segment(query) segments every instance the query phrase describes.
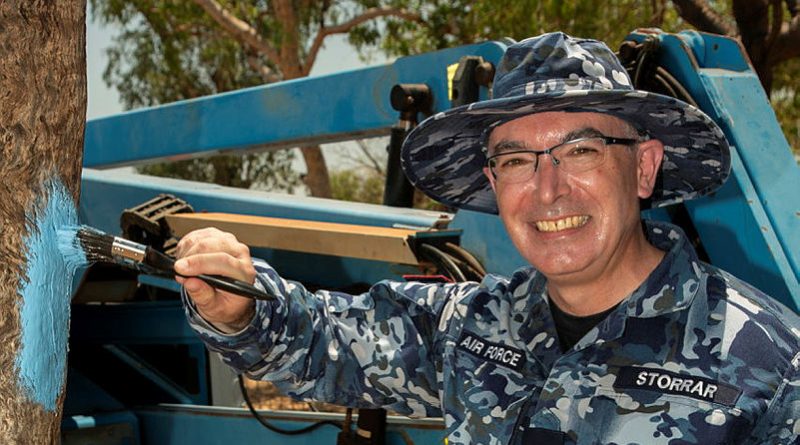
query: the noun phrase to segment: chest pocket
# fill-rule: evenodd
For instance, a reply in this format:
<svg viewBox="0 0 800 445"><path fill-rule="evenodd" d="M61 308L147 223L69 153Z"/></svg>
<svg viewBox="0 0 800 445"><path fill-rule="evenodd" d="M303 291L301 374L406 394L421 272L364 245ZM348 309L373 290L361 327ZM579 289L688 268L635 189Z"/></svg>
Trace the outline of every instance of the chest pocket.
<svg viewBox="0 0 800 445"><path fill-rule="evenodd" d="M463 350L457 349L455 353L455 372L462 399L468 410L488 414L494 417L507 418L507 410L516 408L530 393L529 382L525 381L522 373L515 370L485 359Z"/></svg>
<svg viewBox="0 0 800 445"><path fill-rule="evenodd" d="M459 429L464 428L465 437L469 437L468 443L507 443L519 421L521 411L527 400L535 400L538 396L539 385L533 384L524 359L515 355L519 352L508 346L501 350L501 344L490 342L483 338L475 336L470 339L462 336L453 353L454 387L463 417Z"/></svg>
<svg viewBox="0 0 800 445"><path fill-rule="evenodd" d="M596 439L603 443L671 444L696 444L725 445L739 443L747 436L752 424L743 417L740 409L681 395L671 394L645 389L599 387L595 395L589 404L590 410L602 417L601 422L591 422L597 434Z"/></svg>

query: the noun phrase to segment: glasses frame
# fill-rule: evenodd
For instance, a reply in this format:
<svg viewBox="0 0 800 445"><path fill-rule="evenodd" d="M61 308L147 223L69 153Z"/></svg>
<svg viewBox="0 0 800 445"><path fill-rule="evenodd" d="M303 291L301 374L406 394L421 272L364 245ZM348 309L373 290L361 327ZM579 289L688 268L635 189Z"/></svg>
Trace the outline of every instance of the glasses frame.
<svg viewBox="0 0 800 445"><path fill-rule="evenodd" d="M553 166L557 167L561 162L552 154L555 150L565 145L572 144L591 139L601 139L606 146L611 145L620 145L631 146L640 143L640 139L610 137L602 135L590 136L565 141L543 150L518 150L502 152L488 157L485 164L491 173L494 179L498 180L497 176L492 165L493 160L502 156L511 154L532 153L536 156L536 160L533 169L534 174L538 170L539 160L539 156L544 155L550 155Z"/></svg>

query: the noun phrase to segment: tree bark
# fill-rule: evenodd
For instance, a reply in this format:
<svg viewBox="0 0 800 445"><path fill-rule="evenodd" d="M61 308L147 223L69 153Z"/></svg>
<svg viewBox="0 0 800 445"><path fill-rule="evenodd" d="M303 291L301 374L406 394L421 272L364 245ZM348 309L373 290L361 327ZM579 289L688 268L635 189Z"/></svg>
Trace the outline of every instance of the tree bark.
<svg viewBox="0 0 800 445"><path fill-rule="evenodd" d="M300 148L307 167L307 174L303 181L309 189L311 196L317 197L328 198L332 196L328 169L321 150L320 146L309 146Z"/></svg>
<svg viewBox="0 0 800 445"><path fill-rule="evenodd" d="M0 409L0 444L37 444L58 443L64 388L71 277L54 243L61 223L76 223L75 209L79 194L86 102L85 45L85 0L52 2L21 0L5 0L0 3L0 164L0 277Z"/></svg>
<svg viewBox="0 0 800 445"><path fill-rule="evenodd" d="M770 6L771 0L746 0L746 1L733 1L733 14L739 27L740 38L757 73L765 90L768 94L771 90L773 66L768 63L768 58L770 51L769 45L770 25ZM777 8L781 8L780 1ZM780 27L780 21L776 26Z"/></svg>
<svg viewBox="0 0 800 445"><path fill-rule="evenodd" d="M724 35L735 35L736 29L727 23L725 18L716 13L705 0L672 0L673 4L682 18L699 30Z"/></svg>

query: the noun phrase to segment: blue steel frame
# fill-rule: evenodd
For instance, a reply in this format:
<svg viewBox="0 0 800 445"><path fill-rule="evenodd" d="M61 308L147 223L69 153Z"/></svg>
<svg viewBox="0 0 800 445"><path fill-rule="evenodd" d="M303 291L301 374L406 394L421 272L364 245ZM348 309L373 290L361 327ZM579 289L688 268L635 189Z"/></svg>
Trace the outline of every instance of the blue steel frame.
<svg viewBox="0 0 800 445"><path fill-rule="evenodd" d="M731 178L715 196L687 202L686 206L712 263L751 283L797 311L800 307L800 205L800 197L797 192L800 181L800 171L775 116L774 112L754 70L749 66L743 50L735 40L720 36L688 31L673 35L659 32L641 31L629 36L638 42L652 36L658 38L661 44L660 61L690 92L701 108L721 126L733 147Z"/></svg>
<svg viewBox="0 0 800 445"><path fill-rule="evenodd" d="M99 170L110 166L131 165L161 159L179 159L216 153L279 148L386 134L399 117L389 104L389 90L396 83L425 83L434 91L434 112L449 108L446 68L465 55L479 55L496 64L505 48L501 43L485 43L399 59L393 64L325 76L291 81L135 111L88 122L86 129L85 166L80 213L81 221L116 234L121 211L151 198L158 193L173 193L188 201L195 209L359 224L431 227L442 216L438 213L288 196ZM687 88L703 109L719 123L734 146L732 179L715 195L685 204L711 262L752 283L796 310L800 305L798 280L800 259L800 198L796 192L800 173L761 86L740 47L731 39L693 32L674 35L646 30L631 33L631 40L657 39L661 42L660 62ZM498 217L463 211L454 215L451 227L463 229L461 244L477 255L491 272L507 273L525 263L507 238ZM300 279L315 278L319 284L335 284L337 279L363 283L403 273L392 266L345 259L315 258L321 266L314 270L306 266L293 271ZM279 263L315 264L306 255L266 251L256 253ZM141 319L117 332L121 336L137 337L151 325ZM669 216L661 210L645 216L664 219ZM81 333L79 338L103 333ZM74 329L93 329L75 324Z"/></svg>
<svg viewBox="0 0 800 445"><path fill-rule="evenodd" d="M87 122L85 137L84 167L100 168L133 164L160 159L184 158L238 150L291 147L309 143L322 143L388 134L390 127L398 121L399 113L391 107L390 90L397 83L424 83L430 87L434 98L434 108L438 110L449 108L446 68L466 55L477 55L496 63L505 47L491 42L439 51L417 56L401 58L391 64L328 75L294 80L133 111Z"/></svg>

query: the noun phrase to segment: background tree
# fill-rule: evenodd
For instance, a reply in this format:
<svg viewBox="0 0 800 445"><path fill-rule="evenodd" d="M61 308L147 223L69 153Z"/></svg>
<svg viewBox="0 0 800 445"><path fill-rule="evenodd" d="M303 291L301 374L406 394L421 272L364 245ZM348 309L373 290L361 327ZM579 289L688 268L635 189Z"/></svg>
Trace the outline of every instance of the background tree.
<svg viewBox="0 0 800 445"><path fill-rule="evenodd" d="M396 17L412 21L419 20L418 14L397 7L371 5L367 2L289 1L196 0L192 2L169 0L92 0L91 4L101 23L116 25L122 29L109 53L110 59L104 78L108 84L117 88L126 108L157 104L308 75L327 36L347 32L363 23L383 17ZM197 179L208 179L231 185L293 185L294 179L286 166L291 160L290 152L284 150L260 155L212 160L211 164L195 161L148 170ZM308 171L304 180L313 196L330 197L329 175L320 147L301 147Z"/></svg>
<svg viewBox="0 0 800 445"><path fill-rule="evenodd" d="M77 222L76 204L79 194L86 102L85 41L85 1L33 2L25 0L0 1L0 74L0 154L0 272L0 426L0 444L58 444L64 388L72 276L55 246L58 228Z"/></svg>

